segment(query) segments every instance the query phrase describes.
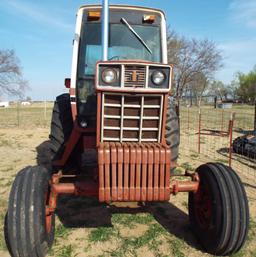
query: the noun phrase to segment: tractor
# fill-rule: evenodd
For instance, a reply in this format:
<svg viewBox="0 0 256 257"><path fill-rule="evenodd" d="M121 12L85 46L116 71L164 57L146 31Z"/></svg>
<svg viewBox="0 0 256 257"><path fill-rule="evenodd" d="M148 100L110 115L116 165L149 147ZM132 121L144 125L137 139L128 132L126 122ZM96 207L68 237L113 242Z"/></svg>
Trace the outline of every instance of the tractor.
<svg viewBox="0 0 256 257"><path fill-rule="evenodd" d="M69 93L58 96L54 104L49 138L50 144L50 165L28 166L19 172L14 181L10 192L5 231L6 242L11 255L15 257L44 257L52 245L54 238L56 209L59 195L97 197L99 202L109 204L113 202L132 202L147 203L169 201L171 196L181 192L188 192L189 219L191 227L206 252L216 255L229 255L235 253L243 246L248 232L249 214L247 197L239 176L230 168L219 163L208 163L200 165L194 172L188 171L179 176L186 180L174 177L180 139L179 124L171 94L173 73L173 66L168 64L167 53L167 31L165 14L160 10L142 7L117 5L109 5L107 0L103 0L102 5L89 5L80 7L78 11L74 39L71 78L64 81Z"/></svg>

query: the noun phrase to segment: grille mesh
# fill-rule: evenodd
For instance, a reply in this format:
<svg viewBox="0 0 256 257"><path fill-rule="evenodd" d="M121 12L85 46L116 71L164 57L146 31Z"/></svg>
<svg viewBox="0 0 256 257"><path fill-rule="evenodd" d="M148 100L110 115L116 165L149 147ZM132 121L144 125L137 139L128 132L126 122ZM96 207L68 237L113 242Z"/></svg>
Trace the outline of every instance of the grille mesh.
<svg viewBox="0 0 256 257"><path fill-rule="evenodd" d="M102 101L102 121L101 142L111 141L128 142L160 142L163 101L163 95L139 95L134 96L128 95L117 95L104 93Z"/></svg>

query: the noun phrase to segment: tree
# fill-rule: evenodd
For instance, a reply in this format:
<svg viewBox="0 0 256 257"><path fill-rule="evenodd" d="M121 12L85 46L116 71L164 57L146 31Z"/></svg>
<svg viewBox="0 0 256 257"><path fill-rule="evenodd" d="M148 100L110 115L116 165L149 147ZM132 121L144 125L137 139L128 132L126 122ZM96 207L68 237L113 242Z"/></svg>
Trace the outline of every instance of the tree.
<svg viewBox="0 0 256 257"><path fill-rule="evenodd" d="M238 98L238 93L237 95L238 91L239 85L237 81L238 80L233 79L227 87L228 94L232 97L233 101L234 100Z"/></svg>
<svg viewBox="0 0 256 257"><path fill-rule="evenodd" d="M26 99L26 101L31 102L32 100L33 99L29 96L27 96Z"/></svg>
<svg viewBox="0 0 256 257"><path fill-rule="evenodd" d="M199 107L201 104L202 99L203 95L208 87L209 85L209 81L207 77L202 73L196 73L194 78L193 79L191 83L191 89L196 99L196 102ZM191 104L192 106L192 102L191 100Z"/></svg>
<svg viewBox="0 0 256 257"><path fill-rule="evenodd" d="M0 50L0 95L2 94L6 94L14 96L22 97L24 93L24 92L28 87L28 82L25 80L23 78L19 60L16 56L14 50L10 50L8 49L6 50Z"/></svg>
<svg viewBox="0 0 256 257"><path fill-rule="evenodd" d="M216 96L222 100L227 100L229 93L228 87L222 82L220 81L214 80L210 85L210 86L209 90L212 95Z"/></svg>
<svg viewBox="0 0 256 257"><path fill-rule="evenodd" d="M243 101L253 103L256 99L256 67L255 65L254 69L247 74L239 73L237 75L239 86L237 90L237 95L243 99Z"/></svg>
<svg viewBox="0 0 256 257"><path fill-rule="evenodd" d="M218 70L222 65L222 57L220 52L217 48L214 42L207 40L187 39L183 37L179 37L174 31L170 31L168 37L168 59L169 63L173 64L175 69L175 94L178 101L182 95L184 90L187 86L193 82L197 81L198 76L203 76L207 81L212 79L214 72Z"/></svg>

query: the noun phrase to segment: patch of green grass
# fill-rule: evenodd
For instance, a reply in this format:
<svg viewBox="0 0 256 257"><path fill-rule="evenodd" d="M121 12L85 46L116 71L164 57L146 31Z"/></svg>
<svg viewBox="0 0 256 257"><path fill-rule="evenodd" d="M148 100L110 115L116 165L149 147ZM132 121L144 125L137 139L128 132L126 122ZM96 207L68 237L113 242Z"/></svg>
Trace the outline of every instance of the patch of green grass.
<svg viewBox="0 0 256 257"><path fill-rule="evenodd" d="M70 244L68 245L66 245L62 246L60 250L58 251L56 256L59 257L71 257L76 256L72 253L74 253L74 247Z"/></svg>
<svg viewBox="0 0 256 257"><path fill-rule="evenodd" d="M254 240L256 240L256 221L255 221L252 219L250 219L249 228L248 234L247 241L250 242Z"/></svg>
<svg viewBox="0 0 256 257"><path fill-rule="evenodd" d="M163 242L157 238L161 235L165 236L167 233L166 231L161 225L157 224L153 224L151 225L150 225L148 230L142 235L143 236L130 238L126 237L120 237L122 241L122 243L120 247L119 246L117 250L111 252L110 255L119 257L120 256L129 256L127 255L133 256L137 256L136 251L138 249L144 246L148 246L150 250L154 251L154 256L160 256L158 252L159 250L158 246Z"/></svg>
<svg viewBox="0 0 256 257"><path fill-rule="evenodd" d="M187 162L183 163L180 165L180 166L186 170L194 170L193 166L189 163Z"/></svg>
<svg viewBox="0 0 256 257"><path fill-rule="evenodd" d="M94 242L104 242L108 240L113 236L116 235L116 232L114 228L110 227L99 227L94 230L93 229L89 235L89 241Z"/></svg>
<svg viewBox="0 0 256 257"><path fill-rule="evenodd" d="M180 175L184 173L184 171L181 167L177 167L176 169L175 167L174 174L176 175Z"/></svg>
<svg viewBox="0 0 256 257"><path fill-rule="evenodd" d="M215 160L217 162L218 162L226 164L228 163L228 159L224 159L220 158Z"/></svg>
<svg viewBox="0 0 256 257"><path fill-rule="evenodd" d="M238 252L236 253L231 255L230 257L241 257L245 256L245 252L246 253L244 248L243 248Z"/></svg>
<svg viewBox="0 0 256 257"><path fill-rule="evenodd" d="M189 156L193 159L196 159L200 156L197 154L192 154Z"/></svg>
<svg viewBox="0 0 256 257"><path fill-rule="evenodd" d="M123 225L131 228L135 226L136 223L141 224L148 224L154 221L154 217L150 214L125 214L117 213L112 215L112 222L114 223Z"/></svg>
<svg viewBox="0 0 256 257"><path fill-rule="evenodd" d="M0 232L1 230L0 237L0 250L5 251L7 250L6 243L5 245L4 232L4 226L5 212L1 212L0 215Z"/></svg>
<svg viewBox="0 0 256 257"><path fill-rule="evenodd" d="M176 238L174 238L170 240L169 241L171 247L171 251L174 257L184 257L186 256L182 251L181 249L184 249L185 243L184 245L184 241L181 241L183 240Z"/></svg>
<svg viewBox="0 0 256 257"><path fill-rule="evenodd" d="M59 225L55 228L55 238L57 239L61 238L59 239L66 239L68 236L70 232L70 229L65 227L65 226L61 224Z"/></svg>
<svg viewBox="0 0 256 257"><path fill-rule="evenodd" d="M149 247L153 247L155 240L158 236L162 234L166 234L166 231L161 225L157 224L152 224L149 228L145 233L145 234L140 237L136 238L130 239L130 243L136 248L139 248L143 246L148 245Z"/></svg>
<svg viewBox="0 0 256 257"><path fill-rule="evenodd" d="M252 257L256 257L256 250L254 251L250 251L250 256Z"/></svg>

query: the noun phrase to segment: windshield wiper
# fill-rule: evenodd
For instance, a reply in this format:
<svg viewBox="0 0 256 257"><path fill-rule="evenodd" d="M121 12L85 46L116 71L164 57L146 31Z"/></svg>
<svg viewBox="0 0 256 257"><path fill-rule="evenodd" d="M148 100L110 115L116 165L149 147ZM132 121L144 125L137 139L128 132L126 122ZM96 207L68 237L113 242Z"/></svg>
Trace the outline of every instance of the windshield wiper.
<svg viewBox="0 0 256 257"><path fill-rule="evenodd" d="M131 26L125 18L121 18L121 22L127 26L127 27L136 37L149 52L151 54L152 54L152 50L150 49L146 43L140 36Z"/></svg>

